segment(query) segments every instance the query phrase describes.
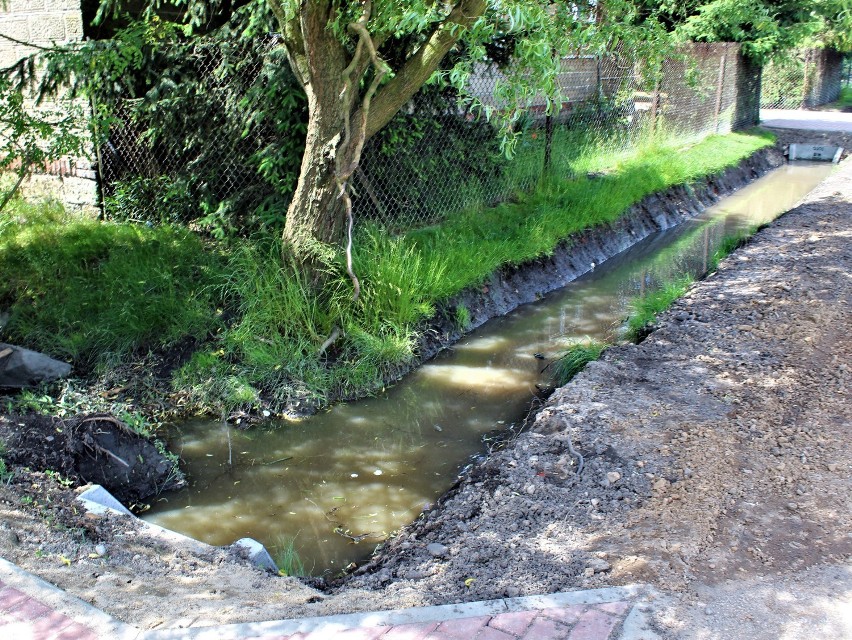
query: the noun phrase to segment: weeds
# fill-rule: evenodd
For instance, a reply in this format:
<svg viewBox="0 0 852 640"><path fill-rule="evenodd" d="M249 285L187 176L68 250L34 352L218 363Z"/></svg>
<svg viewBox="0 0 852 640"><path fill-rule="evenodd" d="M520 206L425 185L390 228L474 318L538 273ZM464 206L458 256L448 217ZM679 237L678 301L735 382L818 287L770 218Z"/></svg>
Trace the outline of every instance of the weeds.
<svg viewBox="0 0 852 640"><path fill-rule="evenodd" d="M598 360L608 345L593 339L570 346L567 351L552 363L554 379L557 386L562 386L566 384L584 368L590 362Z"/></svg>
<svg viewBox="0 0 852 640"><path fill-rule="evenodd" d="M625 338L634 342L641 342L650 332L658 315L669 308L676 300L683 296L696 279L716 270L720 262L734 251L748 242L753 235L764 225L755 225L723 237L717 248L707 262L706 273L700 273L697 277L690 274L683 274L674 278L659 288L631 301L630 306L631 310L628 317L624 334ZM691 240L687 236L686 241Z"/></svg>
<svg viewBox="0 0 852 640"><path fill-rule="evenodd" d="M644 296L631 301L631 311L626 325L625 337L634 342L638 342L644 339L650 332L658 314L669 308L673 302L682 296L694 282L694 278L688 275L683 275L657 289L648 293Z"/></svg>
<svg viewBox="0 0 852 640"><path fill-rule="evenodd" d="M199 294L218 264L215 255L205 250L198 238L186 230L169 226L150 228L141 225L108 223L65 213L61 207L53 204L33 205L15 201L10 218L0 228L0 271L5 275L0 284L0 305L10 310L9 321L2 331L5 339L48 352L55 357L72 360L79 371L93 368L99 364L106 366L152 349L167 348L187 336L202 337L216 324L211 303Z"/></svg>
<svg viewBox="0 0 852 640"><path fill-rule="evenodd" d="M295 546L296 537L280 536L272 547L273 552L272 555L276 565L279 569L280 575L285 576L303 577L310 575L305 569L305 567Z"/></svg>
<svg viewBox="0 0 852 640"><path fill-rule="evenodd" d="M8 468L5 458L7 451L5 443L0 440L0 484L9 485L14 477L14 472Z"/></svg>

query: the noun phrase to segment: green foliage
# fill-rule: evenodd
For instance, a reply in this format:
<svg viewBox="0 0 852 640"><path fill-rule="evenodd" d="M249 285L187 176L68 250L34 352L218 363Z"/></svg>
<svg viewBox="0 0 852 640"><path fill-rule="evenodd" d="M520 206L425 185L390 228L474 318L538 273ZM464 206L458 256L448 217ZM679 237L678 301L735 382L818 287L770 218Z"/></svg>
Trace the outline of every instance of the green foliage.
<svg viewBox="0 0 852 640"><path fill-rule="evenodd" d="M805 100L805 65L803 60L794 53L792 55L779 57L773 60L763 68L761 78L761 104L770 108L797 108L803 105Z"/></svg>
<svg viewBox="0 0 852 640"><path fill-rule="evenodd" d="M457 331L461 333L465 332L470 326L472 321L469 309L463 304L458 304L455 309L455 314L453 319L453 323Z"/></svg>
<svg viewBox="0 0 852 640"><path fill-rule="evenodd" d="M608 345L593 339L570 346L558 359L553 362L553 375L557 386L565 385L585 367L588 363L599 359L601 354Z"/></svg>
<svg viewBox="0 0 852 640"><path fill-rule="evenodd" d="M417 220L436 221L448 212L461 210L476 201L478 194L505 180L504 174L510 167L508 160L501 152L498 131L484 118L475 116L464 104L454 90L433 85L424 88L414 97L404 112L399 114L368 142L360 168L367 181L380 180L394 185L393 197L380 203L372 199L369 190L361 187L357 180L354 202L360 215L380 221L392 228L396 220Z"/></svg>
<svg viewBox="0 0 852 640"><path fill-rule="evenodd" d="M5 275L0 284L0 306L11 311L8 325L3 328L4 338L72 360L79 371L154 349L163 349L189 337L201 340L216 324L208 284L219 267L219 258L206 250L198 238L184 230L169 226L150 228L139 225L107 223L68 214L58 205L29 205L15 201L12 216L0 226L0 271Z"/></svg>
<svg viewBox="0 0 852 640"><path fill-rule="evenodd" d="M759 149L772 143L771 135L738 133L725 136L712 136L697 144L685 145L677 139L665 141L646 140L643 145L629 152L575 153L575 163L585 171L606 170L600 177L588 177L585 172L571 171L575 178L545 182L532 194L521 196L518 203L505 204L489 209L468 211L451 218L441 225L409 232L400 238L406 246L413 245L422 256L423 263L444 269L444 275L431 291L433 299L443 300L469 286L483 281L502 264L516 265L550 253L560 241L583 229L613 222L633 204L650 194L678 184L687 184L701 177L723 171Z"/></svg>
<svg viewBox="0 0 852 640"><path fill-rule="evenodd" d="M14 477L14 471L9 469L5 460L7 449L4 442L0 441L0 483L9 485Z"/></svg>
<svg viewBox="0 0 852 640"><path fill-rule="evenodd" d="M841 50L848 50L850 43L849 28L852 24L852 5L846 0L773 1L769 0L712 0L708 2L690 2L691 9L679 14L678 35L683 39L708 42L742 42L744 52L756 61L763 62L778 54L798 48L817 46L834 46Z"/></svg>
<svg viewBox="0 0 852 640"><path fill-rule="evenodd" d="M319 269L319 288L282 249L281 241L265 235L218 244L224 256L178 226L102 222L68 215L58 206L32 206L14 200L11 217L0 219L0 307L13 311L4 336L55 355L74 358L79 370L182 343L189 338L207 342L173 376L173 386L190 408L215 413L268 407L276 409L305 400L355 396L379 389L416 355L417 328L454 294L482 282L501 265L518 264L546 254L573 232L617 220L632 203L653 192L723 170L772 140L760 135L732 134L689 145L677 140L648 140L630 153L594 151L597 138L586 138L591 147L579 148L576 132L556 135L554 160L564 178L553 177L515 203L458 213L439 226L391 237L379 226L361 225L354 240L354 265L363 285L359 301L352 301L351 286L342 262L332 260ZM469 310L459 306L453 313L460 331L470 323ZM530 141L529 158L536 157L538 140ZM34 392L30 402L37 406L41 392ZM519 144L518 159L526 152Z"/></svg>
<svg viewBox="0 0 852 640"><path fill-rule="evenodd" d="M81 158L86 155L86 132L80 104L72 101L65 101L62 109L32 109L20 87L15 87L8 74L0 73L0 174L12 170L16 175L16 179L0 187L0 212L5 208L30 172L65 156Z"/></svg>
<svg viewBox="0 0 852 640"><path fill-rule="evenodd" d="M107 216L114 221L151 222L160 224L190 221L199 217L200 211L197 200L192 197L190 189L184 180L176 180L167 176L162 175L150 178L138 176L111 185L111 194L104 197Z"/></svg>

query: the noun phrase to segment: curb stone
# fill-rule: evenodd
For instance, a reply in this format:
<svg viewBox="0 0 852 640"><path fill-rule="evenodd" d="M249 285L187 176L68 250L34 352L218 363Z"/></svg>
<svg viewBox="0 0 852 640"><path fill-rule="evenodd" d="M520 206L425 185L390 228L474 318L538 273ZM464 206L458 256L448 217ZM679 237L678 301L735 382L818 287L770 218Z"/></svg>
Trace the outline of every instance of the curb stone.
<svg viewBox="0 0 852 640"><path fill-rule="evenodd" d="M448 638L452 636L441 633L442 629L454 636L468 627L479 637L526 638L549 640L566 637L582 637L588 640L659 640L659 636L651 630L645 612L647 602L658 598L657 593L649 586L637 585L466 603L289 620L144 631L115 619L106 613L0 558L0 636L21 639L56 638L140 640L233 640L258 637L296 640L306 638L378 638L384 634L396 638ZM528 621L540 614L552 616L544 620L550 630L565 629L564 633L542 636L535 625L500 631L485 625L492 620L513 620L512 614L525 614ZM575 625L569 636L564 635L569 628L554 621ZM566 613L573 618L564 621Z"/></svg>

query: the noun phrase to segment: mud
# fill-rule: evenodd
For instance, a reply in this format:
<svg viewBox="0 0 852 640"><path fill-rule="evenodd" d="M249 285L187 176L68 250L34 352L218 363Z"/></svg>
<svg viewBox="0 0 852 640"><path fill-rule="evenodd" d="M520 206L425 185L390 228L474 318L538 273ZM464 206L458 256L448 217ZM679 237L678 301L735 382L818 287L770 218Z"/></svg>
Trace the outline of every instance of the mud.
<svg viewBox="0 0 852 640"><path fill-rule="evenodd" d="M64 419L39 415L13 415L0 417L0 440L5 446L4 460L13 465L58 474L66 481L77 486L89 483L102 485L124 504L130 507L164 491L183 488L185 480L174 461L170 460L146 438L134 432L124 423L112 416L101 414L87 414Z"/></svg>

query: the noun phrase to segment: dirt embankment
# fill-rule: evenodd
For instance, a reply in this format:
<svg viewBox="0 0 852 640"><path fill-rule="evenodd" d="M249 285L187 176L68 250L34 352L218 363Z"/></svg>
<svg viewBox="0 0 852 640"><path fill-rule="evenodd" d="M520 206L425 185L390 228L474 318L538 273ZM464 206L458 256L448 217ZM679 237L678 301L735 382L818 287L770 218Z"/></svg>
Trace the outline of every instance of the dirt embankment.
<svg viewBox="0 0 852 640"><path fill-rule="evenodd" d="M698 606L707 592L740 580L762 581L764 590L807 569L826 572L852 556L852 464L849 361L852 344L849 310L852 293L852 164L848 164L808 199L723 263L718 274L697 285L661 320L661 328L640 345L615 348L551 398L528 431L483 463L433 510L390 541L371 565L329 594L293 579L275 578L233 561L224 550L149 537L125 519L76 514L66 492L42 474L22 472L7 486L0 484L0 554L127 621L147 628L270 619L519 595L645 581ZM766 620L732 620L745 637L773 637ZM678 634L684 616L659 615L660 629Z"/></svg>

